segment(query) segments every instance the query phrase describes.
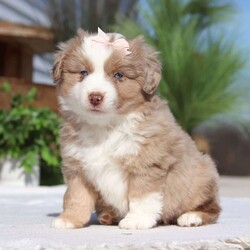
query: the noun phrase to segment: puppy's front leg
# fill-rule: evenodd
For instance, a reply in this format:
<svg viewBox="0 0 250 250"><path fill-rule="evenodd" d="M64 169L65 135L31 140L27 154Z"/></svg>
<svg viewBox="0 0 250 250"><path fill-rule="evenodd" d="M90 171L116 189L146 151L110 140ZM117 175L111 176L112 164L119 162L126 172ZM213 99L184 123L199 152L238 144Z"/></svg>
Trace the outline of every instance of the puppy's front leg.
<svg viewBox="0 0 250 250"><path fill-rule="evenodd" d="M162 204L163 196L160 192L152 192L142 195L141 197L137 196L137 197L130 196L129 199L129 211L125 217L125 218L120 221L119 226L120 228L125 229L148 229L154 227L160 219L162 212L163 202Z"/></svg>
<svg viewBox="0 0 250 250"><path fill-rule="evenodd" d="M88 185L82 181L78 176L73 179L68 181L68 188L64 196L64 206L63 204L64 211L56 218L52 222L52 227L57 228L66 229L79 228L84 226L89 220L92 213L94 209L96 197L94 190Z"/></svg>

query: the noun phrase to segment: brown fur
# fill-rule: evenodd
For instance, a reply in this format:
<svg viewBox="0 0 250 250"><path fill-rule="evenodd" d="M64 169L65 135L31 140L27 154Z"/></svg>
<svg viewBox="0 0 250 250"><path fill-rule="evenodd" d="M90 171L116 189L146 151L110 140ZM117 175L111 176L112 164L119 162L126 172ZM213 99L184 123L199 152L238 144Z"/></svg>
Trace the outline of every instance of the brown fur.
<svg viewBox="0 0 250 250"><path fill-rule="evenodd" d="M202 215L203 224L214 223L219 215L217 173L215 166L209 156L200 153L189 136L179 127L169 109L167 103L159 99L155 92L160 80L161 67L157 57L157 53L150 47L144 44L142 37L129 41L131 54L125 58L115 51L105 64L106 77L112 82L116 89L119 101L116 107L117 114L127 114L131 112L137 112L143 114L143 120L138 123L137 130L143 141L138 154L129 157L125 156L116 159L118 165L122 170L129 184L128 191L128 199L141 199L149 193L159 191L163 192L163 212L160 220L166 224L176 223L178 217L187 212L194 211ZM69 157L64 147L73 142L77 142L79 130L85 127L91 132L91 126L78 122L70 112L62 111L64 119L61 132L62 156L64 160L63 172L68 188L64 198L64 212L59 216L70 221L76 227L80 227L87 223L91 213L95 206L101 223L106 224L117 223L121 218L118 212L110 204L106 204L94 186L87 180L81 163ZM61 51L57 54L53 72L54 81L58 84L58 93L62 96L67 95L75 82L82 80L80 71L84 69L93 70L91 64L78 48L88 34L80 32L77 37L60 46ZM113 74L120 71L126 76L121 79L113 79Z"/></svg>

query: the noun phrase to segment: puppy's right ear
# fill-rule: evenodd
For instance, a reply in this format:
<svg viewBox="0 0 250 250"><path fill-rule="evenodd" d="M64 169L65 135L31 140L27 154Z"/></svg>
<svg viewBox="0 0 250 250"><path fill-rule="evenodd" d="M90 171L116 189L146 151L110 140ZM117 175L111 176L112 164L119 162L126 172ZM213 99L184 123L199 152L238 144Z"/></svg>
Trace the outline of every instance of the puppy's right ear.
<svg viewBox="0 0 250 250"><path fill-rule="evenodd" d="M64 52L65 46L65 44L64 43L60 43L58 47L59 50L56 52L55 57L54 66L53 64L52 72L53 82L56 84L60 83L61 81L62 72L63 66L65 55L65 50Z"/></svg>

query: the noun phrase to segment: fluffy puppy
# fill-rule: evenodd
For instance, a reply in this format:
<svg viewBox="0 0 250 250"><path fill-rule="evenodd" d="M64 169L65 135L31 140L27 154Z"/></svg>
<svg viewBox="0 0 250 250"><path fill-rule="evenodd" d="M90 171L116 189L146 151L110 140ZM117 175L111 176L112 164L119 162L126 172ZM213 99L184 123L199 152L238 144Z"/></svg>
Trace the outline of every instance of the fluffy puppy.
<svg viewBox="0 0 250 250"><path fill-rule="evenodd" d="M213 162L208 155L204 155L199 152L188 134L184 132L176 122L166 102L161 100L155 93L161 77L161 65L157 58L157 54L150 46L146 45L140 37L133 40L126 40L121 34L111 33L106 34L99 29L98 34L89 34L83 31L79 31L76 37L60 45L53 68L53 75L54 81L57 85L59 102L63 119L61 130L61 152L63 160L63 173L67 186L67 190L64 196L64 211L51 223L54 228L79 228L87 224L93 211L97 211L99 221L103 224L111 224L118 223L119 227L125 229L149 229L160 223L169 224L176 224L180 226L198 226L216 222L220 212L218 201L217 171Z"/></svg>

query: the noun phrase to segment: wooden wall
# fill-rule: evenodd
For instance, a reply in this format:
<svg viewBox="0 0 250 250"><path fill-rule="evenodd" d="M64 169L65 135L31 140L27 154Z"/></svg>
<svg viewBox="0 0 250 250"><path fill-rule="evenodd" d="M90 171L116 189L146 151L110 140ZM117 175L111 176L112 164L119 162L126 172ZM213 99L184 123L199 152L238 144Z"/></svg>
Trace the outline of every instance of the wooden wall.
<svg viewBox="0 0 250 250"><path fill-rule="evenodd" d="M13 93L18 93L27 94L28 91L34 86L37 90L37 100L34 104L35 108L36 107L46 106L57 112L58 111L58 107L56 95L56 88L53 86L37 84L35 84L29 81L23 79L11 77L0 77L0 87L2 86L4 82L8 82L11 86ZM10 101L7 95L3 93L0 92L0 108L5 108L9 107L10 103Z"/></svg>
<svg viewBox="0 0 250 250"><path fill-rule="evenodd" d="M27 46L16 43L6 43L0 42L0 74L1 76L12 77L20 78L24 79L28 81L32 81L32 70L33 72L32 65L33 51Z"/></svg>

